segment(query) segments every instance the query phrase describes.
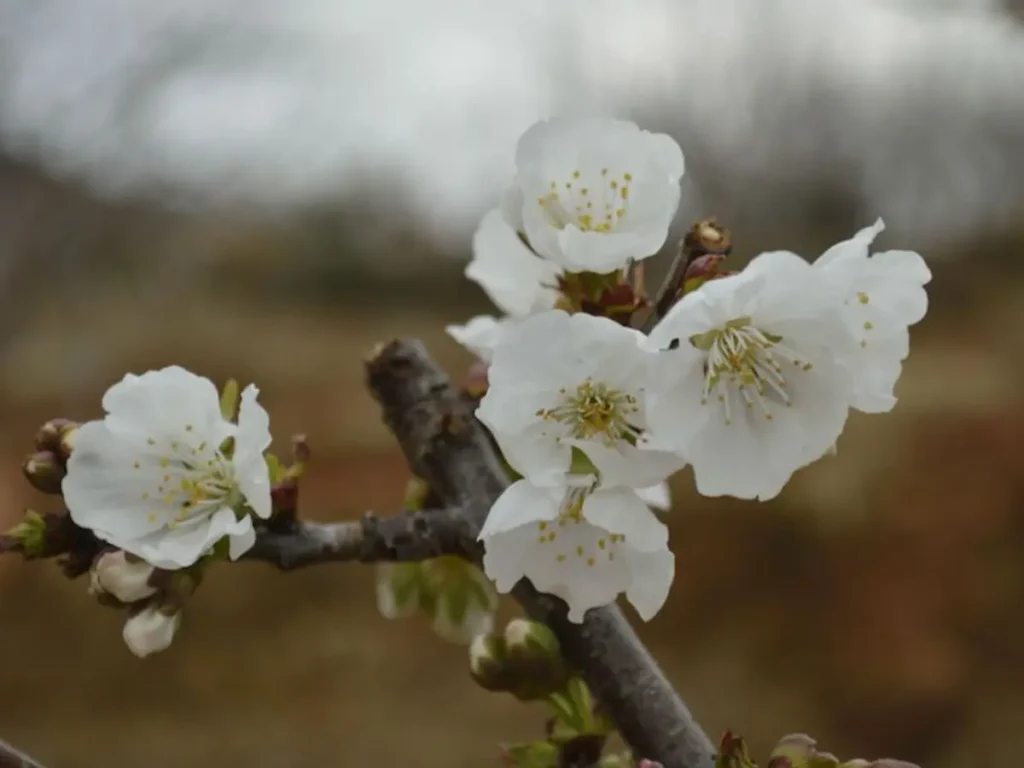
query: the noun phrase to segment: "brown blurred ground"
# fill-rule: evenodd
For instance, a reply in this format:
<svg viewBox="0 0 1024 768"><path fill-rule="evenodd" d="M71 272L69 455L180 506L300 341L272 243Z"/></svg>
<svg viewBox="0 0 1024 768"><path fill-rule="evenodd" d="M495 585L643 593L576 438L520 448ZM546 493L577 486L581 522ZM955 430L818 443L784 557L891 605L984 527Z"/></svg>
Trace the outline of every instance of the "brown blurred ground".
<svg viewBox="0 0 1024 768"><path fill-rule="evenodd" d="M835 457L800 473L780 498L767 505L698 498L686 472L675 479L676 509L669 517L679 572L666 609L640 632L711 733L730 727L747 735L760 755L782 733L803 729L843 756L895 754L936 768L1010 765L1023 748L1024 654L1024 408L1020 384L1024 368L1024 285L961 265L938 271L933 297L934 312L914 334L914 350L899 388L900 404L891 416L853 416ZM543 710L475 689L466 675L465 650L438 640L421 621L386 622L375 613L372 568L336 564L284 576L255 563L217 569L201 588L171 651L143 662L130 655L119 638L123 616L92 603L82 582L64 582L51 564L0 561L0 735L57 768L103 766L352 766L368 764L458 767L496 765L496 743L538 736ZM158 300L118 278L53 295L33 294L31 318L11 333L0 377L0 524L12 524L24 506L47 507L20 479L18 467L36 426L51 415L96 416L100 392L124 373L176 361L221 381L228 376L259 382L282 452L291 432L307 432L316 455L302 498L305 515L325 519L357 515L369 506L384 512L398 505L406 471L361 383L361 359L376 341L400 335L419 335L457 376L469 360L440 330L485 305L451 270L434 284L394 280L361 292L368 278L331 302L278 295L274 276L264 294L195 287L186 267ZM258 273L255 258L234 268L246 280Z"/></svg>

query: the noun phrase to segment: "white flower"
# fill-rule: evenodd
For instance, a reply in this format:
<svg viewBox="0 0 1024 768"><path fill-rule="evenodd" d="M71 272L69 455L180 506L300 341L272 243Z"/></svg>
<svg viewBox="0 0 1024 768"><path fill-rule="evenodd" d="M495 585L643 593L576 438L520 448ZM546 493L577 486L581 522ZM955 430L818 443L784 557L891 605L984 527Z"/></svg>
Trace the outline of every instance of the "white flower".
<svg viewBox="0 0 1024 768"><path fill-rule="evenodd" d="M613 602L623 592L645 621L653 617L665 602L674 574L674 555L667 549L668 530L633 490L621 488L586 491L538 487L523 479L510 486L494 505L479 536L485 545L484 568L501 592L507 593L523 577L528 578L536 589L561 597L568 604L570 621L581 623L587 610Z"/></svg>
<svg viewBox="0 0 1024 768"><path fill-rule="evenodd" d="M631 122L600 118L554 118L534 125L521 136L516 149L517 182L522 196L521 221L529 243L538 254L573 272L609 273L626 266L627 262L652 256L663 246L678 206L684 162L680 147L670 136L643 131ZM503 208L507 221L517 228L513 197L509 196Z"/></svg>
<svg viewBox="0 0 1024 768"><path fill-rule="evenodd" d="M175 366L137 376L130 374L108 390L103 399L106 418L78 427L62 491L72 519L80 526L92 530L101 539L162 569L176 569L192 565L226 535L229 539L229 553L233 560L250 548L256 539L251 519L241 511L245 505L263 519L271 513L269 472L262 454L271 441L267 412L255 401L259 390L250 385L242 394L237 426L221 416L218 393L212 382ZM227 450L229 437L233 440L233 450Z"/></svg>
<svg viewBox="0 0 1024 768"><path fill-rule="evenodd" d="M853 334L859 341L849 362L854 379L853 407L866 412L882 412L890 410L896 402L893 391L901 372L902 362L909 353L909 326L920 321L927 312L928 298L924 287L931 279L930 271L920 254L908 251L889 251L869 256L869 249L876 236L884 230L884 222L879 218L874 225L861 230L851 238L830 248L813 265L845 287L844 314Z"/></svg>
<svg viewBox="0 0 1024 768"><path fill-rule="evenodd" d="M477 316L464 325L450 325L445 329L455 340L472 351L483 360L488 361L502 329L512 320L554 307L559 297L558 282L561 270L557 265L539 258L525 245L511 225L504 220L501 209L496 208L484 216L473 238L473 257L465 271L466 277L480 285L506 317L499 319L489 316Z"/></svg>
<svg viewBox="0 0 1024 768"><path fill-rule="evenodd" d="M671 447L693 464L698 492L705 495L768 499L778 494L794 471L819 458L835 443L846 421L852 392L852 376L842 362L856 346L842 315L843 287L793 253L776 252L759 255L740 274L711 281L681 299L652 332L649 342L661 351L648 404L649 444L660 448Z"/></svg>
<svg viewBox="0 0 1024 768"><path fill-rule="evenodd" d="M528 317L507 330L495 351L488 373L489 387L477 410L477 416L492 432L508 463L520 474L538 485L564 485L570 473L584 476L573 480L590 485L595 467L604 488L621 485L640 489L662 481L685 463L670 452L638 449L635 444L646 428L644 406L651 364L658 358L641 347L642 334L605 318L553 310ZM574 448L590 461L585 467L574 466Z"/></svg>
<svg viewBox="0 0 1024 768"><path fill-rule="evenodd" d="M157 591L156 587L150 585L149 580L154 571L154 567L144 561L128 559L125 552L118 550L103 553L93 565L90 574L90 591L94 594L109 593L122 603L134 603L149 597Z"/></svg>
<svg viewBox="0 0 1024 768"><path fill-rule="evenodd" d="M132 653L138 657L143 658L153 653L162 651L170 646L180 624L181 616L180 612L168 616L155 606L149 606L127 619L123 629L123 639Z"/></svg>

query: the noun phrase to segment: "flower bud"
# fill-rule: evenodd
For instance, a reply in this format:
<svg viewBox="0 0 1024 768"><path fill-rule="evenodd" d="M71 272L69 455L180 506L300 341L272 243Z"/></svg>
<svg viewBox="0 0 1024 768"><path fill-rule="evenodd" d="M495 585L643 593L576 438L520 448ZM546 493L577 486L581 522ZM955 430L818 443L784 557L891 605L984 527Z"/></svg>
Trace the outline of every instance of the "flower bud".
<svg viewBox="0 0 1024 768"><path fill-rule="evenodd" d="M35 445L38 450L43 451L59 451L64 432L77 427L77 423L65 418L57 418L46 422L38 431L35 438Z"/></svg>
<svg viewBox="0 0 1024 768"><path fill-rule="evenodd" d="M505 652L503 639L495 634L490 633L477 635L469 646L470 674L476 683L486 690L491 691L503 691L508 690L508 676L505 664Z"/></svg>
<svg viewBox="0 0 1024 768"><path fill-rule="evenodd" d="M551 662L561 662L560 646L556 637L550 628L539 622L523 619L513 619L506 627L503 635L507 656L512 659Z"/></svg>
<svg viewBox="0 0 1024 768"><path fill-rule="evenodd" d="M59 494L61 490L61 484L66 472L64 465L56 453L50 451L40 451L27 457L23 463L22 467L24 475L32 486L43 493L52 494Z"/></svg>
<svg viewBox="0 0 1024 768"><path fill-rule="evenodd" d="M503 637L507 659L506 666L512 682L512 692L516 697L526 701L541 698L564 688L568 679L568 672L560 651L559 643L551 629L541 623L524 619L514 619L507 625Z"/></svg>
<svg viewBox="0 0 1024 768"><path fill-rule="evenodd" d="M167 615L158 605L150 605L130 617L125 624L123 631L123 638L130 651L139 658L144 658L153 653L162 651L169 647L179 626L181 617L180 611Z"/></svg>
<svg viewBox="0 0 1024 768"><path fill-rule="evenodd" d="M123 550L106 551L98 557L90 571L90 591L94 594L109 593L122 603L133 603L147 598L156 593L157 589L148 583L154 571L154 567L142 560L130 559Z"/></svg>
<svg viewBox="0 0 1024 768"><path fill-rule="evenodd" d="M74 440L78 430L78 424L71 424L62 431L58 451L61 458L65 461L69 458L73 449Z"/></svg>
<svg viewBox="0 0 1024 768"><path fill-rule="evenodd" d="M771 753L768 764L768 768L838 768L839 762L836 757L828 753L819 752L816 747L816 740L804 734L792 734L782 738Z"/></svg>

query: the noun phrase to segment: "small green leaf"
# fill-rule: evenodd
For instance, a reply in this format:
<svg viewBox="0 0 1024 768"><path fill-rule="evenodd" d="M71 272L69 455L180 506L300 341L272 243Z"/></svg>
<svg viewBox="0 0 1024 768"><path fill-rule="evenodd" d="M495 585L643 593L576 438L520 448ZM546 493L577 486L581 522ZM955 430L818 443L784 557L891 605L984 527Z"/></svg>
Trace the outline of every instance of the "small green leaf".
<svg viewBox="0 0 1024 768"><path fill-rule="evenodd" d="M229 379L224 386L220 398L220 407L221 413L224 419L230 421L234 421L237 413L239 400L239 387L238 382L234 379Z"/></svg>
<svg viewBox="0 0 1024 768"><path fill-rule="evenodd" d="M539 742L505 745L502 746L502 753L505 764L517 768L557 768L559 761L559 748L554 744L545 741Z"/></svg>
<svg viewBox="0 0 1024 768"><path fill-rule="evenodd" d="M46 527L45 519L32 509L26 509L22 521L10 528L4 535L20 543L22 553L26 558L37 557L41 556L45 551Z"/></svg>
<svg viewBox="0 0 1024 768"><path fill-rule="evenodd" d="M285 472L279 460L274 453L266 452L264 456L268 469L270 481L272 485L278 483L283 477Z"/></svg>

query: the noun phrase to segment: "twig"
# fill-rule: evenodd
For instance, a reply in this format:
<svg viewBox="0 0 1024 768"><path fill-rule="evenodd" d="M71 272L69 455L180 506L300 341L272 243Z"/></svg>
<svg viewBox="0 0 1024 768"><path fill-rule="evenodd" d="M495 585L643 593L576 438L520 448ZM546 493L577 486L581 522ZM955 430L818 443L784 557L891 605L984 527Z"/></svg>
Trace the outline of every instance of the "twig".
<svg viewBox="0 0 1024 768"><path fill-rule="evenodd" d="M397 438L414 473L426 481L444 506L462 508L466 526L465 533L475 538L492 504L507 486L507 478L482 426L475 420L449 380L417 341L396 341L377 349L367 364L368 386L382 407L384 419ZM589 611L582 626L568 621L563 601L537 592L524 579L512 592L531 616L548 624L558 637L568 659L581 670L583 676L637 756L658 761L668 768L711 768L715 748L615 605Z"/></svg>
<svg viewBox="0 0 1024 768"><path fill-rule="evenodd" d="M285 571L327 562L345 562L417 561L454 553L476 561L479 557L478 547L469 533L465 519L459 509L405 511L382 519L368 513L359 520L333 523L321 523L305 521L294 523L284 530L263 530L258 533L255 545L244 555L245 559L268 562Z"/></svg>
<svg viewBox="0 0 1024 768"><path fill-rule="evenodd" d="M31 757L21 752L0 739L0 768L44 768L43 765Z"/></svg>
<svg viewBox="0 0 1024 768"><path fill-rule="evenodd" d="M649 333L671 308L677 300L685 279L687 269L697 258L709 254L718 254L726 257L731 251L731 237L729 231L718 224L715 219L707 219L696 222L680 242L678 251L657 293L650 313L638 328L645 333Z"/></svg>

